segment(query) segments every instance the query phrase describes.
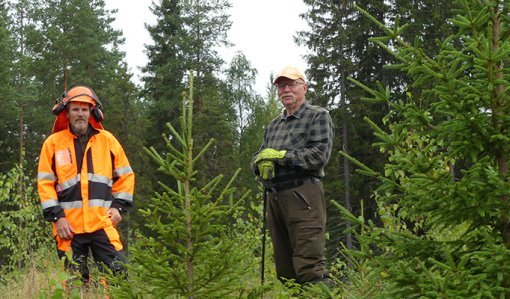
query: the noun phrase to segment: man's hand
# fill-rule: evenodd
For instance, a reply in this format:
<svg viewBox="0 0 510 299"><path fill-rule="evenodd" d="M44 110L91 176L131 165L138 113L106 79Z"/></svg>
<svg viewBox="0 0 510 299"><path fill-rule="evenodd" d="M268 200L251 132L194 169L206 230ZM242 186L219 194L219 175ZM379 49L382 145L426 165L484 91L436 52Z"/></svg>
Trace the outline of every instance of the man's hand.
<svg viewBox="0 0 510 299"><path fill-rule="evenodd" d="M74 234L74 230L67 219L64 217L60 218L56 221L56 226L57 234L61 239L65 239L68 240L72 239Z"/></svg>
<svg viewBox="0 0 510 299"><path fill-rule="evenodd" d="M114 226L115 226L120 222L122 221L122 217L120 214L119 210L116 208L110 208L106 213L106 215L110 217Z"/></svg>
<svg viewBox="0 0 510 299"><path fill-rule="evenodd" d="M273 177L274 179L274 169L275 167L274 162L273 162L269 160L263 160L265 161L260 161L257 165L258 168L260 173L260 177L264 180L271 180Z"/></svg>
<svg viewBox="0 0 510 299"><path fill-rule="evenodd" d="M257 166L259 162L265 160L274 161L285 158L286 150L282 150L280 151L270 148L265 148L258 154L254 162Z"/></svg>

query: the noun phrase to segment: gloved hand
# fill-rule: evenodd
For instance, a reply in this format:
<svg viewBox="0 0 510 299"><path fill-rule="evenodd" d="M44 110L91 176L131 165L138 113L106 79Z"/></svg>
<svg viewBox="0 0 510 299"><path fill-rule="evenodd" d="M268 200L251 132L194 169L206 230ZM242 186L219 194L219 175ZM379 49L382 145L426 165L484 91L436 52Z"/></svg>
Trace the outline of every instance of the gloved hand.
<svg viewBox="0 0 510 299"><path fill-rule="evenodd" d="M258 154L254 162L254 163L258 165L258 162L265 160L275 161L284 158L287 150L283 150L279 151L271 148L265 148Z"/></svg>
<svg viewBox="0 0 510 299"><path fill-rule="evenodd" d="M259 162L258 161L257 166L258 168L260 173L260 177L264 180L271 180L273 177L274 179L274 169L275 167L274 162L273 162L269 160L264 160Z"/></svg>

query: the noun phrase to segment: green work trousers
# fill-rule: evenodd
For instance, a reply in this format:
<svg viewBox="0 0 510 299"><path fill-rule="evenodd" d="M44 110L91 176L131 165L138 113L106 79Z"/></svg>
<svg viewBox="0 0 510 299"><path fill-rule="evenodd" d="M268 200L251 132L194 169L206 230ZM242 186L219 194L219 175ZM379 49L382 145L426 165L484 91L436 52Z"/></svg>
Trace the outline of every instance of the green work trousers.
<svg viewBox="0 0 510 299"><path fill-rule="evenodd" d="M326 205L322 182L318 181L319 180L294 188L276 192L268 192L268 216L268 223L273 245L276 268L278 278L286 280L294 279L297 283L304 283L328 274L325 265L325 254Z"/></svg>

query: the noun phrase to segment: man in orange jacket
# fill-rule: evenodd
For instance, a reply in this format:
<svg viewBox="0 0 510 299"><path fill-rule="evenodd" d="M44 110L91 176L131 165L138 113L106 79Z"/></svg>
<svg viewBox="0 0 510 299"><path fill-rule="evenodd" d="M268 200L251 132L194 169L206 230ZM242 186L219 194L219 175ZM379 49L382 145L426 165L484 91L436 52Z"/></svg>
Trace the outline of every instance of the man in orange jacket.
<svg viewBox="0 0 510 299"><path fill-rule="evenodd" d="M53 223L53 234L56 240L59 258L65 257L67 251L72 251L72 257L85 283L89 278L87 260L89 249L100 268L104 265L115 273L123 273L125 260L122 244L116 226L122 219L122 214L132 207L135 181L135 176L122 147L116 138L102 127L101 122L104 118L99 100L92 88L85 86L74 86L67 90L56 102L52 112L57 115L53 129L53 134L46 139L41 150L38 171L38 190L45 219Z"/></svg>

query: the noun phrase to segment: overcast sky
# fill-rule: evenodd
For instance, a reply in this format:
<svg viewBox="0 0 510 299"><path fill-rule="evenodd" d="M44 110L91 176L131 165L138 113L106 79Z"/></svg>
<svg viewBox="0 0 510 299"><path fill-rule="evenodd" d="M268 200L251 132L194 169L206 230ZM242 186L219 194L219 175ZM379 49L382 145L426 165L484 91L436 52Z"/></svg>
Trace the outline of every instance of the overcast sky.
<svg viewBox="0 0 510 299"><path fill-rule="evenodd" d="M306 29L306 24L298 15L306 10L306 6L300 0L259 0L255 1L239 0L231 0L232 7L230 11L232 24L228 39L235 44L232 48L219 51L228 64L236 51L242 51L258 72L255 88L259 94L265 95L270 73L276 73L286 65L293 65L305 71L306 65L302 57L305 53L305 49L296 45L293 40L296 31ZM147 58L144 52L144 44L151 43L151 39L145 28L144 23L155 24L155 18L148 9L153 0L106 0L106 9L112 9L117 8L116 20L113 24L114 27L123 31L126 42L122 49L126 52L127 62L131 71L136 79L140 76L139 67L146 64Z"/></svg>

